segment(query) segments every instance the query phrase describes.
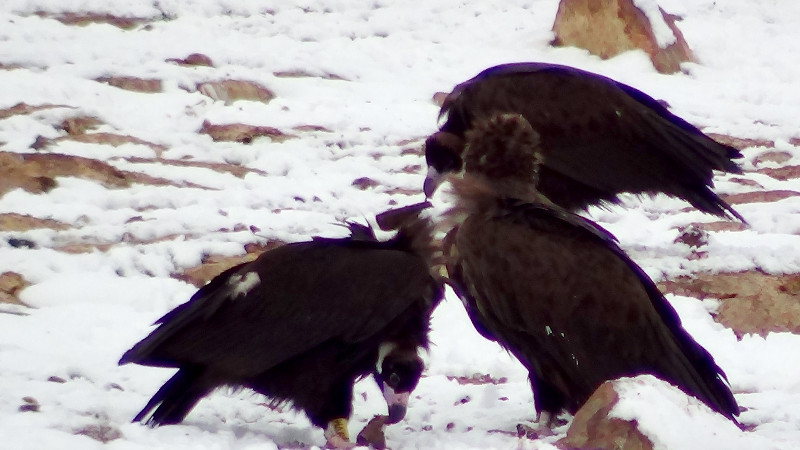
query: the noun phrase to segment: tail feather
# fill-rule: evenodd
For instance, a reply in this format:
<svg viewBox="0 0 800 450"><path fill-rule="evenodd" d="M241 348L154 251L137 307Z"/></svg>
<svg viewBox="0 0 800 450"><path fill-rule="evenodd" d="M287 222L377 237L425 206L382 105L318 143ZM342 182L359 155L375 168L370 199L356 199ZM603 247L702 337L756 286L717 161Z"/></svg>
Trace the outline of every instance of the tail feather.
<svg viewBox="0 0 800 450"><path fill-rule="evenodd" d="M214 388L203 382L202 370L182 368L158 390L139 413L134 417L133 422L143 422L150 426L156 426L180 423L199 401Z"/></svg>

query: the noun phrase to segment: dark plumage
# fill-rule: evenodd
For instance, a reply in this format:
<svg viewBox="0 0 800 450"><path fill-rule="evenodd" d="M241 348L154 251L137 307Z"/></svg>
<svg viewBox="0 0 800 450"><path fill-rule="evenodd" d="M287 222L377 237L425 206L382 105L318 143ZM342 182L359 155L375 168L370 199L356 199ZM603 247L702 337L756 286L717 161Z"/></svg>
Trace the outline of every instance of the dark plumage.
<svg viewBox="0 0 800 450"><path fill-rule="evenodd" d="M389 403L389 424L402 420L410 391L414 389L424 368L417 350L427 348L430 313L442 296L441 284L429 272L430 223L417 217L403 224L396 237L381 243L369 227L349 223L351 237L342 239L316 238L311 241L288 244L262 254L256 260L228 269L199 290L188 302L179 306L157 321L158 328L122 356L120 362L180 369L158 391L134 420L154 425L180 423L199 400L220 386L248 387L278 402L287 402L306 413L314 425L324 428L330 445L349 446L346 424L351 412L353 382L372 373Z"/></svg>
<svg viewBox="0 0 800 450"><path fill-rule="evenodd" d="M528 370L538 412L550 417L565 409L573 414L602 382L624 376L649 373L675 385L733 421L739 410L722 373L710 354L682 328L678 315L645 273L618 246L613 236L596 224L553 204L534 189L540 137L521 115L504 114L476 122L466 135L468 148L463 178L450 177L457 204L445 217L455 228L444 241L448 275L480 334L501 344L525 365Z"/></svg>
<svg viewBox="0 0 800 450"><path fill-rule="evenodd" d="M740 173L740 168L732 160L742 156L735 148L718 143L641 91L603 76L566 66L542 63L517 63L492 67L454 88L444 102L441 111L447 118L441 129L426 140L426 157L430 170L425 185L426 194L431 194L444 173L461 170L466 134L479 121L500 113L514 113L522 115L540 135L540 150L544 158L538 190L559 206L569 210L579 210L589 205L618 202L618 193L651 194L661 192L684 199L702 211L721 216L727 215L743 220L732 208L711 191L713 170Z"/></svg>

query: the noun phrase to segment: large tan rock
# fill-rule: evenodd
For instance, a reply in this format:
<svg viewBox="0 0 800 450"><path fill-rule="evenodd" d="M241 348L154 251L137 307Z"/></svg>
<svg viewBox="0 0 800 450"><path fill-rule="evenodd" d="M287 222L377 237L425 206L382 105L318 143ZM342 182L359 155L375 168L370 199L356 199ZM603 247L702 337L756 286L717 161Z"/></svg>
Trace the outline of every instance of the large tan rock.
<svg viewBox="0 0 800 450"><path fill-rule="evenodd" d="M665 292L700 298L714 298L722 300L714 319L730 328L739 336L750 333L764 336L770 332L787 332L800 333L800 274L782 274L776 275L755 271L732 273L697 273L689 277L683 277L660 283L660 288Z"/></svg>
<svg viewBox="0 0 800 450"><path fill-rule="evenodd" d="M560 439L556 444L560 449L594 449L635 450L653 450L653 444L650 439L637 429L636 421L629 421L617 418L609 417L609 413L619 401L619 396L615 390L613 382L605 382L598 388L581 408L576 413L565 438Z"/></svg>
<svg viewBox="0 0 800 450"><path fill-rule="evenodd" d="M677 17L666 13L659 7L658 12L640 9L634 0L561 0L553 27L555 38L552 44L562 46L574 46L586 49L591 53L606 59L629 50L642 49L648 54L656 70L663 73L673 73L680 70L680 63L693 60L692 52L675 24ZM671 34L672 38L659 41L660 37ZM654 16L648 18L648 13Z"/></svg>

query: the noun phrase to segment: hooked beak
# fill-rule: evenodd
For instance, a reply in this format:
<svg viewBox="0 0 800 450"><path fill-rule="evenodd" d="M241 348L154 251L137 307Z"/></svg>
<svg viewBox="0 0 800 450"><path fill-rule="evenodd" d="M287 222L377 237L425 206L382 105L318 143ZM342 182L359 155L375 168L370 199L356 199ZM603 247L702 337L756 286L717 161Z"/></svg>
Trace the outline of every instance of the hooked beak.
<svg viewBox="0 0 800 450"><path fill-rule="evenodd" d="M405 417L408 401L410 396L410 392L396 393L394 389L385 384L383 386L383 394L387 404L388 410L388 418L385 424L394 424L399 422Z"/></svg>
<svg viewBox="0 0 800 450"><path fill-rule="evenodd" d="M442 182L444 178L442 174L438 170L433 167L429 167L424 182L423 187L423 191L427 199L431 198L434 193L438 187Z"/></svg>

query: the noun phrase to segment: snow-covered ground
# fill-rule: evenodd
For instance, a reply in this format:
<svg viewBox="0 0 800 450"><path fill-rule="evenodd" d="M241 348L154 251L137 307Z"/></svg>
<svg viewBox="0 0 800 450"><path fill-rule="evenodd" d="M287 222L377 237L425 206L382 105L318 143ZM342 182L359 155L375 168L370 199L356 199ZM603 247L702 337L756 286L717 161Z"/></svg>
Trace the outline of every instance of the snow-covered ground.
<svg viewBox="0 0 800 450"><path fill-rule="evenodd" d="M323 445L323 434L298 413L267 409L263 398L247 392L217 392L199 404L183 424L153 429L128 423L172 371L116 364L122 352L147 334L154 319L189 298L196 288L169 276L200 263L204 255L241 255L245 243L272 240L295 241L317 234L342 235L339 219L371 216L389 206L419 201L424 161L411 149L436 128L438 109L431 98L491 65L515 61L546 61L572 65L613 77L669 102L673 111L709 132L775 141L775 150L792 154L786 165L800 164L800 150L789 141L800 136L800 3L789 1L717 0L662 0L662 8L685 17L679 26L701 64L685 64L685 74L657 74L643 53L633 52L604 61L577 49L548 47L558 0L373 0L161 0L153 3L118 0L3 0L0 13L0 111L19 103L62 105L0 119L0 151L27 153L38 137L56 138L65 134L55 128L66 117L93 116L103 121L98 131L132 136L164 147L163 152L134 142L117 147L64 140L41 150L100 159L121 169L173 180L179 186L139 184L113 189L85 179L61 178L50 192L34 195L17 188L0 197L0 213L13 212L65 222L69 230L0 231L0 272L15 271L32 283L20 296L33 309L0 303L0 448L17 449L205 449L299 447ZM670 296L687 329L708 349L727 373L749 430L745 433L669 387L645 378L627 382L617 415L635 419L661 449L788 449L800 446L800 336L784 333L738 338L709 317L714 302ZM493 344L475 334L456 298L449 297L435 313L429 369L415 393L406 420L386 430L391 448L550 448L558 436L535 442L515 437L515 425L533 419L534 411L524 369ZM706 258L688 260L689 248L672 243L681 225L717 220L689 209L679 200L660 197L589 213L616 234L635 260L657 279L695 272L758 269L771 273L800 273L800 197L736 206L752 225L748 230L711 233ZM217 142L198 132L204 120L216 124L236 122L274 127L298 137L279 142L264 138L249 144ZM277 95L268 103L215 101L195 91L197 83L228 79L256 81ZM87 12L145 19L141 25L127 31L107 24L67 25L46 17L65 12ZM371 379L358 384L351 435L385 407ZM163 80L161 93L135 93L93 81L111 75ZM162 164L162 159L235 163L254 170L241 177L205 168ZM800 190L796 179L782 181L755 173L745 175L767 190ZM194 53L209 55L215 67L186 67L164 61ZM720 176L716 192L733 195L746 187ZM52 249L74 243L112 245L77 253ZM452 378L489 374L499 383L461 384ZM746 148L743 168L754 170L754 158L768 149ZM11 237L33 241L35 248L14 248L6 242ZM378 184L363 190L352 183L365 176ZM86 436L92 433L118 437L105 444ZM296 131L298 126L325 127L316 131Z"/></svg>

